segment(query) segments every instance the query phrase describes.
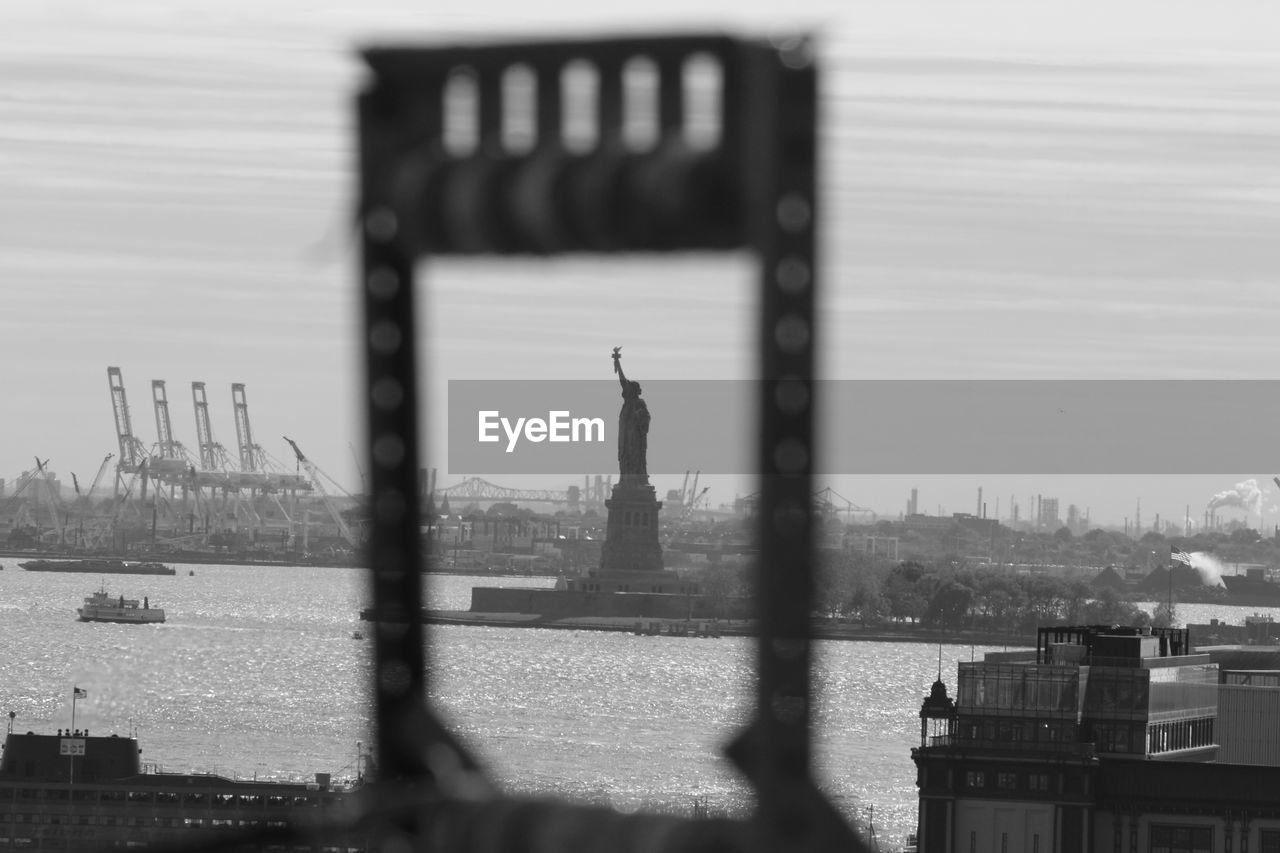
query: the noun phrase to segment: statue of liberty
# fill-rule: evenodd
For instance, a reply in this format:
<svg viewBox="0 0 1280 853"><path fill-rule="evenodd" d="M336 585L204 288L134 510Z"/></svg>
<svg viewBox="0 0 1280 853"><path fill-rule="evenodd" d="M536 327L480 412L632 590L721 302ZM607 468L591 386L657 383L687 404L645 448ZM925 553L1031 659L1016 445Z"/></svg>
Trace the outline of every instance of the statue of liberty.
<svg viewBox="0 0 1280 853"><path fill-rule="evenodd" d="M646 403L641 397L641 387L638 382L627 379L621 367L621 347L615 347L612 354L615 372L618 376L622 390L623 404L620 412L618 428L618 458L621 477L620 483L635 483L648 484L647 463L647 438L651 418Z"/></svg>

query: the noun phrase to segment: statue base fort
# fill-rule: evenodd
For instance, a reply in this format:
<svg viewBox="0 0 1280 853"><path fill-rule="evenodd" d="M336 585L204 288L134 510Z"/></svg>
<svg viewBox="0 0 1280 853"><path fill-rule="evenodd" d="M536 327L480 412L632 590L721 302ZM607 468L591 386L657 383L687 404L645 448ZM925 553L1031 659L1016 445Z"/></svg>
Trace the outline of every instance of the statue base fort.
<svg viewBox="0 0 1280 853"><path fill-rule="evenodd" d="M605 502L608 512L606 536L597 577L603 579L618 573L659 573L664 576L675 574L664 571L662 551L658 536L659 528L658 514L662 504L657 500L654 487L646 482L624 476L621 482L614 486L611 498Z"/></svg>

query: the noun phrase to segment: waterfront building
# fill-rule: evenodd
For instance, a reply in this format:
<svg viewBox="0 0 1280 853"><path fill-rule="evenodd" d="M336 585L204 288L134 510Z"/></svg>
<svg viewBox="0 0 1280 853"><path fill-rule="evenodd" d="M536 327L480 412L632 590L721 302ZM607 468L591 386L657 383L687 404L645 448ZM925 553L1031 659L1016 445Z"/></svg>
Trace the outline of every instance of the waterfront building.
<svg viewBox="0 0 1280 853"><path fill-rule="evenodd" d="M960 663L953 707L940 678L922 707L921 746L913 751L919 791L918 842L922 853L1101 851L1156 853L1280 851L1280 807L1273 793L1280 788L1280 766L1221 762L1223 729L1219 725L1219 664L1210 653L1193 651L1187 629L1146 629L1088 626L1040 628L1035 651L988 654L983 661ZM1254 716L1280 713L1280 705L1254 708Z"/></svg>

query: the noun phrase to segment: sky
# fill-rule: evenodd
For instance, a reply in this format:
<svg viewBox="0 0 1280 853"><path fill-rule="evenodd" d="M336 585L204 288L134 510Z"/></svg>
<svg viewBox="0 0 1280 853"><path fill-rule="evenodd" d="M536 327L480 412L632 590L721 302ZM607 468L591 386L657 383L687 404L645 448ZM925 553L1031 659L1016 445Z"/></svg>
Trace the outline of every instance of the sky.
<svg viewBox="0 0 1280 853"><path fill-rule="evenodd" d="M778 4L652 2L622 9L579 3L240 0L195 3L7 1L0 13L0 346L3 352L0 476L11 482L39 456L65 480L89 481L116 441L105 369L122 369L135 431L149 444L155 440L150 381L164 379L177 437L195 448L190 382L206 382L216 440L234 451L230 383L244 382L256 441L292 469L286 434L347 491L360 490L361 424L352 204L352 102L363 77L359 46L588 33L726 30L750 36L799 31L816 33L823 103L819 352L823 376L844 379L1279 379L1280 240L1280 64L1269 35L1280 30L1280 11L1259 2L811 2ZM452 261L422 270L426 424L439 423L445 382L452 379L610 379L609 350L623 344L633 378L737 379L753 376L753 264L738 256L666 260ZM1144 519L1199 516L1213 496L1251 478L1265 488L1280 460L1259 457L1256 469L1211 476L837 477L830 484L853 503L896 516L914 486L926 511L974 511L978 486L989 496L1050 494L1118 524L1142 502ZM711 480L713 505L753 490L747 479ZM429 452L445 486L471 473L447 471L438 433ZM1222 441L1250 411L1222 412ZM840 424L824 425L825 441L839 441ZM1263 504L1280 520L1274 493Z"/></svg>

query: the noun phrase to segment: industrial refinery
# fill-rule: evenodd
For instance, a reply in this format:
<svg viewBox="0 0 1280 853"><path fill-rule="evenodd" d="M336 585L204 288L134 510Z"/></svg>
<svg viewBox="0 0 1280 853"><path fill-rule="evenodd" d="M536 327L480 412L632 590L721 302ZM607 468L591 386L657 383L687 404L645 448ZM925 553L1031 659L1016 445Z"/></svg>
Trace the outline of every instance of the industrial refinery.
<svg viewBox="0 0 1280 853"><path fill-rule="evenodd" d="M136 429L120 367L106 368L117 447L105 455L91 483L82 483L73 472L69 488L50 465L54 460L33 456L33 466L12 479L0 479L0 549L10 552L162 556L173 561L298 561L341 564L357 562L363 515L360 503L311 461L294 439L283 437L296 458L285 463L273 457L255 440L244 383L230 385L237 447L233 453L215 439L205 382L193 381L190 388L196 428L195 445L186 445L174 434L165 380L150 380L156 440L149 446Z"/></svg>

